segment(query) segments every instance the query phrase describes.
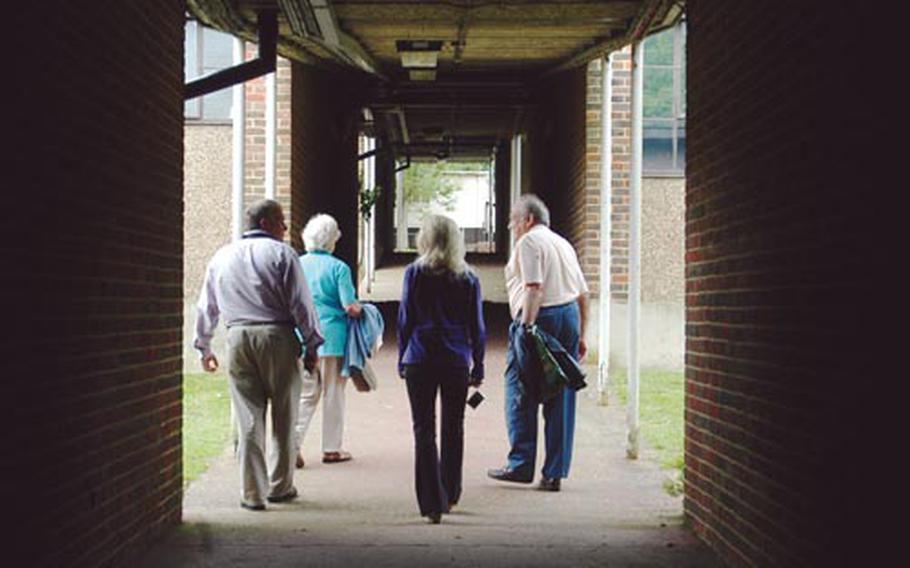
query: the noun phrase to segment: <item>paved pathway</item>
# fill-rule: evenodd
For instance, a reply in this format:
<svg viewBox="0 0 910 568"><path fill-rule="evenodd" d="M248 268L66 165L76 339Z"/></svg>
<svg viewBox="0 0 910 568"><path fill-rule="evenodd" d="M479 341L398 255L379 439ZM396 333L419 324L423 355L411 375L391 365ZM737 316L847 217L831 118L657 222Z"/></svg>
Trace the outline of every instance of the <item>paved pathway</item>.
<svg viewBox="0 0 910 568"><path fill-rule="evenodd" d="M359 297L366 301L378 302L395 301L400 300L402 283L405 268L404 264L387 266L377 269L375 275L370 292L366 292L364 283L360 283ZM488 302L503 303L509 302L505 284L504 263L491 260L484 260L471 264L480 279L484 299Z"/></svg>
<svg viewBox="0 0 910 568"><path fill-rule="evenodd" d="M682 525L681 500L667 496L660 487L665 475L647 458L633 462L624 458L622 408L597 406L592 388L580 392L574 465L561 493L538 492L533 485L502 484L486 478L485 469L503 464L507 449L503 410L504 346L501 339L491 341L487 363L488 379L482 390L488 399L476 410L467 408L463 498L454 513L444 516L442 525L429 525L418 513L413 490L413 445L407 398L403 383L394 376L395 343L385 345L375 365L382 382L378 392L363 394L348 389L346 444L356 459L348 463L323 465L320 458L321 414L316 415L305 444L306 468L297 472L296 483L302 497L290 504L270 505L266 512L251 512L240 509L237 469L228 449L203 476L189 487L185 498L184 525L174 530L145 557L142 566L403 566L573 566L716 566L712 554Z"/></svg>

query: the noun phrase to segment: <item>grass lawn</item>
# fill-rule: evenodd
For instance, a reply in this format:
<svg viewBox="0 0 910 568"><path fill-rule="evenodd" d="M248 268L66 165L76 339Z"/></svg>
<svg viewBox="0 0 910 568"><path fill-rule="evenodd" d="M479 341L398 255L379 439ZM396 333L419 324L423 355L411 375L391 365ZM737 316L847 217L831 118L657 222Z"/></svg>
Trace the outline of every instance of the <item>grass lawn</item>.
<svg viewBox="0 0 910 568"><path fill-rule="evenodd" d="M183 461L184 485L194 480L207 469L213 458L221 453L229 442L230 436L230 397L227 378L223 373L215 375L200 373L184 374L183 413Z"/></svg>
<svg viewBox="0 0 910 568"><path fill-rule="evenodd" d="M643 439L651 449L656 450L661 467L678 470L681 474L684 463L684 373L642 369L640 373L640 392L639 396L640 416L640 432ZM627 402L627 380L625 368L611 373L611 380L622 404Z"/></svg>

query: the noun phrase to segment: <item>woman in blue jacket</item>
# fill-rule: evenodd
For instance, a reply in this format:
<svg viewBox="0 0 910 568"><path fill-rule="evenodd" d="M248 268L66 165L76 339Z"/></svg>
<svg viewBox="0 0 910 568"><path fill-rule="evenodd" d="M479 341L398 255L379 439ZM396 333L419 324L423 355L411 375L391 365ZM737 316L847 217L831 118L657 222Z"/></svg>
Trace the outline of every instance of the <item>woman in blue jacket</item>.
<svg viewBox="0 0 910 568"><path fill-rule="evenodd" d="M399 373L406 381L410 401L415 441L415 483L420 513L435 524L459 501L461 491L464 430L463 423L468 386L479 386L484 376L483 362L485 339L481 289L478 277L466 266L464 241L456 224L445 216L433 215L426 220L417 237L418 259L406 268L398 317ZM441 456L437 453L435 403L437 391L441 398Z"/></svg>

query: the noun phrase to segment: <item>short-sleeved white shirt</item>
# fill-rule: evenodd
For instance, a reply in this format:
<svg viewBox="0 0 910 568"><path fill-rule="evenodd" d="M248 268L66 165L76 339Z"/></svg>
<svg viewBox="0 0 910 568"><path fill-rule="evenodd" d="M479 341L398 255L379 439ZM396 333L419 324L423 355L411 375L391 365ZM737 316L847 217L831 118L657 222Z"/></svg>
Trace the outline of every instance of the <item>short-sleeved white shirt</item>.
<svg viewBox="0 0 910 568"><path fill-rule="evenodd" d="M568 241L545 226L539 224L534 226L516 242L513 252L505 268L505 275L511 314L515 319L523 303L526 284L540 283L543 296L542 307L560 305L574 301L582 294L589 290L573 247Z"/></svg>

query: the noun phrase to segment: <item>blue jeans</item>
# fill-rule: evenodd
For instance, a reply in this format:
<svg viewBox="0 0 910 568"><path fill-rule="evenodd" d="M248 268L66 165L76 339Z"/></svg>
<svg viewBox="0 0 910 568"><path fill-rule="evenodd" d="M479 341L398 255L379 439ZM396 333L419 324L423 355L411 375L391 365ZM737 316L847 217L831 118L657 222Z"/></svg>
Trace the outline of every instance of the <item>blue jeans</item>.
<svg viewBox="0 0 910 568"><path fill-rule="evenodd" d="M535 466L537 443L538 402L525 394L520 378L512 341L508 348L505 378L505 404L507 428L511 448L508 457L508 467L522 473L532 473ZM572 454L575 420L576 392L565 387L558 395L542 404L545 427L545 457L542 473L546 478L564 478L568 476ZM541 308L536 322L539 327L556 338L574 358L578 359L580 315L577 302L562 305Z"/></svg>

